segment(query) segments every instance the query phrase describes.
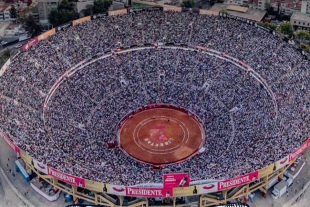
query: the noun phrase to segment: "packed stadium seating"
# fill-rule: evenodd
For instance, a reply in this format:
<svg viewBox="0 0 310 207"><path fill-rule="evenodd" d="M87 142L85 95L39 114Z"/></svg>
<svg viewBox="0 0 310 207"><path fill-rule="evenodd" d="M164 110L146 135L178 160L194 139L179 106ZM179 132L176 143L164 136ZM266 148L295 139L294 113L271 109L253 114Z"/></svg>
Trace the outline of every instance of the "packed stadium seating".
<svg viewBox="0 0 310 207"><path fill-rule="evenodd" d="M186 13L152 11L107 17L70 27L38 43L12 60L10 66L0 80L0 103L1 111L0 120L1 126L19 147L35 158L61 171L88 179L112 184L129 185L140 183L161 183L163 174L153 171L150 165L133 161L117 148L108 149L105 144L115 140L120 121L128 114L150 103L168 103L185 108L196 115L204 126L206 133L205 151L189 160L181 163L164 166L172 171L177 171L187 168L191 168L191 180L214 179L225 179L251 172L274 162L291 152L309 137L309 81L309 62L294 47L283 41L281 37L258 29L253 25L226 18ZM244 62L256 71L268 84L276 97L277 103L276 109L266 89L246 71L229 62L200 51L195 51L184 48L147 48L116 54L87 65L64 81L55 92L42 115L45 98L56 81L70 68L82 61L108 50L114 50L118 47L138 46L145 43L161 43L159 42L184 43L190 46L204 46L227 54Z"/></svg>

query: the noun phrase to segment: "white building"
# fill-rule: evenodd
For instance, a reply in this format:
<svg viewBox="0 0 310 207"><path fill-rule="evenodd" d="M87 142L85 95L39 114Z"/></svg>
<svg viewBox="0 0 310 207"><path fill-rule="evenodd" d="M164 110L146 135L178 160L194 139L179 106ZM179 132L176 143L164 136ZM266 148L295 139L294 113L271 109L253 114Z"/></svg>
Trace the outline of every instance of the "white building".
<svg viewBox="0 0 310 207"><path fill-rule="evenodd" d="M310 0L303 0L302 2L301 9L301 13L310 13Z"/></svg>
<svg viewBox="0 0 310 207"><path fill-rule="evenodd" d="M10 13L11 5L6 4L0 7L0 21L11 21L15 20L13 17L12 19Z"/></svg>
<svg viewBox="0 0 310 207"><path fill-rule="evenodd" d="M303 28L310 28L310 14L303 13L299 12L294 12L292 16L291 17L290 21L293 26Z"/></svg>

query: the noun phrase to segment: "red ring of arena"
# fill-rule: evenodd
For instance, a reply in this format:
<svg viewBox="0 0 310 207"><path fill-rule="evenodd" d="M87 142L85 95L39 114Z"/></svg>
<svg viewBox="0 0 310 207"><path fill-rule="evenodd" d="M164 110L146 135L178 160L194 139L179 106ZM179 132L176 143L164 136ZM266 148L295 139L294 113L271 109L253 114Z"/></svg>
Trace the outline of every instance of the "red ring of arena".
<svg viewBox="0 0 310 207"><path fill-rule="evenodd" d="M205 139L205 133L202 126L194 115L190 114L185 110L177 107L164 105L150 105L150 106L142 109L126 117L122 123L118 133L118 140L120 148L128 155L139 161L156 165L170 164L184 161L197 154Z"/></svg>

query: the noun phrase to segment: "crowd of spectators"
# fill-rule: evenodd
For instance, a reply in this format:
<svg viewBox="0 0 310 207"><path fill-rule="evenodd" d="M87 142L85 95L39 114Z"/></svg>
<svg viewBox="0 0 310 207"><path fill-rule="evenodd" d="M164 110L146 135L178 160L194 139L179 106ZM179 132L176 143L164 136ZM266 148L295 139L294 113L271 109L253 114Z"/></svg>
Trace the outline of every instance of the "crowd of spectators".
<svg viewBox="0 0 310 207"><path fill-rule="evenodd" d="M38 43L12 60L11 64L0 80L0 119L1 127L18 146L35 158L63 172L88 179L112 184L129 185L140 183L162 183L162 172L152 172L151 165L135 162L118 148L108 149L105 144L115 140L120 121L127 115L148 104L161 103L173 104L196 114L206 131L205 151L185 162L164 166L172 171L179 171L190 167L191 180L214 179L226 179L247 173L268 165L282 158L295 149L309 137L309 112L308 89L310 84L309 63L290 45L277 36L258 29L253 25L226 18L186 13L153 11L106 17L70 27ZM76 64L99 53L119 47L167 42L204 46L230 55L244 62L254 69L268 84L276 97L278 108L275 108L271 98L264 87L246 71L232 63L204 53L184 48L144 48L119 54L114 54L87 65L65 80L54 93L45 111L44 120L42 114L44 101L50 89L59 77Z"/></svg>

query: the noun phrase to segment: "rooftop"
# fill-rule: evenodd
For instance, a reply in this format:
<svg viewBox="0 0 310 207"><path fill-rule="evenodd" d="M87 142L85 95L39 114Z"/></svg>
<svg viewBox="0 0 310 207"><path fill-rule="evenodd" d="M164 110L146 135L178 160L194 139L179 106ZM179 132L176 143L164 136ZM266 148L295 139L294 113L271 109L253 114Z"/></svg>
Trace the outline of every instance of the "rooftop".
<svg viewBox="0 0 310 207"><path fill-rule="evenodd" d="M218 3L217 3L212 6L209 11L216 12L214 13L218 13L222 10L226 10L228 14L235 16L240 17L251 20L257 21L261 21L266 13L266 11L259 10L257 9L253 9L245 7L240 7L242 8L246 8L247 10L246 12L242 12L234 11L227 10L227 9L230 5Z"/></svg>
<svg viewBox="0 0 310 207"><path fill-rule="evenodd" d="M236 11L239 12L243 12L244 13L248 11L248 8L246 7L244 7L231 5L227 7L226 10Z"/></svg>
<svg viewBox="0 0 310 207"><path fill-rule="evenodd" d="M306 21L310 22L310 14L303 13L299 12L294 12L291 17L291 19L295 20Z"/></svg>

